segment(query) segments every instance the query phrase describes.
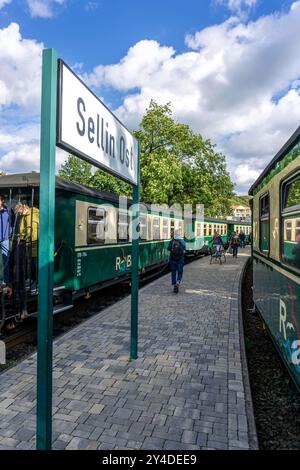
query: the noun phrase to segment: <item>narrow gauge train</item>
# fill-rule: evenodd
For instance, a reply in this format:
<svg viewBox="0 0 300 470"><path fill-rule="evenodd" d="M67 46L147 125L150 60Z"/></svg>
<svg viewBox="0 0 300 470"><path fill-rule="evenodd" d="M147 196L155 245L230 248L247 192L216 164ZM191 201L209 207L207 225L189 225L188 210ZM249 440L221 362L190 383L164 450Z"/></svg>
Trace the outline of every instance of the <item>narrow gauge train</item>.
<svg viewBox="0 0 300 470"><path fill-rule="evenodd" d="M56 178L55 225L54 290L54 314L73 307L73 300L94 291L129 278L131 267L131 240L128 228L130 224L130 200L127 207L120 209L118 196ZM28 267L37 251L31 246L37 242L33 240L30 229L33 224L28 217L29 232L31 237L22 249L15 222L11 243L10 282L8 288L2 289L1 300L0 331L6 322L14 324L15 319L21 319L37 311L37 289L31 278L31 271ZM168 214L162 209L155 212L144 206L140 215L140 244L139 269L141 276L146 275L151 271L165 265L168 261L168 243L176 229L183 235L187 232L182 215L175 212ZM0 176L0 193L4 195L8 207L13 211L18 204L26 204L31 208L39 208L39 174L35 173ZM188 244L188 255L193 256L207 250L213 234L216 229L226 242L228 234L234 230L243 230L249 236L250 224L211 218L199 221L194 218L190 222L195 234Z"/></svg>
<svg viewBox="0 0 300 470"><path fill-rule="evenodd" d="M254 302L272 337L282 358L300 391L300 225L300 126L293 135L276 155L250 189L248 194L253 196L253 286Z"/></svg>

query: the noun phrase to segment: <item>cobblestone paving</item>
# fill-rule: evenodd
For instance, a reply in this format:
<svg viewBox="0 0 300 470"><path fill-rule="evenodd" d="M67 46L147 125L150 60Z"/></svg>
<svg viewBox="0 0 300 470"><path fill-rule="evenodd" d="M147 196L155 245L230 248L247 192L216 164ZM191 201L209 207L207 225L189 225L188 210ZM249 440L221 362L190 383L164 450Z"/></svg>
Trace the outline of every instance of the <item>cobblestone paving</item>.
<svg viewBox="0 0 300 470"><path fill-rule="evenodd" d="M139 359L129 362L129 323L130 297L122 300L55 341L54 348L53 449L187 449L249 449L249 435L240 351L238 311L238 281L249 252L245 252L236 260L229 256L225 265L209 265L209 258L202 259L186 266L184 281L178 296L171 291L169 274L140 290L139 343ZM35 449L36 354L0 375L0 449Z"/></svg>

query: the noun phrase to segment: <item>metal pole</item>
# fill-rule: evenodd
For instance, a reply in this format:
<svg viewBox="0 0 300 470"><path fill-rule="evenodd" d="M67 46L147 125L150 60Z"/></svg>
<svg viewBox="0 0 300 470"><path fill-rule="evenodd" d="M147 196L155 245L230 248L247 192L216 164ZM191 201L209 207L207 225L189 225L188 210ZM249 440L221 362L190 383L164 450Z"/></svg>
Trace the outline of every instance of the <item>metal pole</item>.
<svg viewBox="0 0 300 470"><path fill-rule="evenodd" d="M38 334L37 369L37 449L43 450L51 449L52 433L52 346L53 324L53 273L54 251L54 223L55 189L55 162L56 140L56 110L57 88L57 53L52 49L43 50L42 85L41 128L40 155L40 214L39 237L39 263L38 280L39 284L38 295Z"/></svg>
<svg viewBox="0 0 300 470"><path fill-rule="evenodd" d="M137 185L133 186L133 206L134 206L132 214L132 255L131 278L131 336L130 359L137 359L138 355L138 299L139 277L138 267L139 257L139 237L136 232L136 227L139 222L140 176L140 147L138 147L138 166Z"/></svg>

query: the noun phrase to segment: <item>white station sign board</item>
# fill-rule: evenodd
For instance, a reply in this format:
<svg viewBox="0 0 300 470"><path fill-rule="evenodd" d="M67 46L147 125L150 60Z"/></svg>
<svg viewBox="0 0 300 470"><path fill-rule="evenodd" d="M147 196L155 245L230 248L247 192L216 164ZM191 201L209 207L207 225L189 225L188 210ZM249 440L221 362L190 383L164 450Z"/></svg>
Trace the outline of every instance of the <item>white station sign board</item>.
<svg viewBox="0 0 300 470"><path fill-rule="evenodd" d="M59 83L58 106L57 139L57 146L118 177L134 185L137 185L138 163L138 142L128 130L85 84L73 73L62 60L59 60Z"/></svg>

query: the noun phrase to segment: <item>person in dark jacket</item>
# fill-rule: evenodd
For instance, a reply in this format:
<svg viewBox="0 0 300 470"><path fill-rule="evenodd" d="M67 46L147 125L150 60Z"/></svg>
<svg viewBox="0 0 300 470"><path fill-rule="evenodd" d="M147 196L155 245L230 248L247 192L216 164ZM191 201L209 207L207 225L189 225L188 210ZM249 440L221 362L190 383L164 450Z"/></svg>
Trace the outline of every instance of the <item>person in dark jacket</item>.
<svg viewBox="0 0 300 470"><path fill-rule="evenodd" d="M171 280L172 284L175 293L178 293L180 284L182 280L183 274L184 259L184 255L186 248L186 244L184 240L180 238L180 234L179 231L176 231L173 239L169 243L168 248L167 248L170 253Z"/></svg>
<svg viewBox="0 0 300 470"><path fill-rule="evenodd" d="M11 232L12 216L10 212L5 203L4 195L0 195L0 247L2 258L2 282L5 287L9 282L9 239Z"/></svg>
<svg viewBox="0 0 300 470"><path fill-rule="evenodd" d="M244 248L245 246L245 233L242 231L240 231L239 236L240 244L241 248Z"/></svg>
<svg viewBox="0 0 300 470"><path fill-rule="evenodd" d="M234 231L232 237L231 241L231 245L233 252L233 257L237 258L238 253L239 239L238 234L235 232Z"/></svg>
<svg viewBox="0 0 300 470"><path fill-rule="evenodd" d="M215 231L212 241L212 246L218 254L219 253L220 253L223 247L223 242L222 238L219 233L220 232Z"/></svg>

